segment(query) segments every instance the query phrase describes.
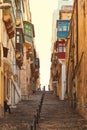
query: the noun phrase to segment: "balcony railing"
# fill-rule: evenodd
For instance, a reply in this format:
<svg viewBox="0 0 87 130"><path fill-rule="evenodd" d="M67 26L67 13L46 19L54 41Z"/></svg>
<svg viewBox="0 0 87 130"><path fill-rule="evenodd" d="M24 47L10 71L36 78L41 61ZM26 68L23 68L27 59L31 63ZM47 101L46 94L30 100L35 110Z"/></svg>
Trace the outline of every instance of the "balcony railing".
<svg viewBox="0 0 87 130"><path fill-rule="evenodd" d="M16 43L16 62L20 69L21 69L21 67L23 63L23 45L19 43Z"/></svg>

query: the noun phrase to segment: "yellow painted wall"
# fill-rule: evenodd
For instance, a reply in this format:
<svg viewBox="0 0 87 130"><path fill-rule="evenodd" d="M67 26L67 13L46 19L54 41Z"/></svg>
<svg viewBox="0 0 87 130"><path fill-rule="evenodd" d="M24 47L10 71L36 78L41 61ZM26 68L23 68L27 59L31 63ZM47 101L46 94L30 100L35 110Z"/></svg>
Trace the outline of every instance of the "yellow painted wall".
<svg viewBox="0 0 87 130"><path fill-rule="evenodd" d="M74 38L73 40L74 44L74 70L75 74L72 80L72 82L75 81L76 87L77 104L78 111L80 111L80 114L84 116L87 115L87 111L85 110L85 106L87 106L87 66L86 68L87 64L87 12L86 14L87 10L87 1L85 0L78 0L78 10L76 10L77 8L76 1L74 1L74 6L72 16L71 23L74 22L74 36L73 34ZM68 80L69 81L67 82L70 82L70 78L69 77L72 69L70 69L70 67L68 69L67 67L68 73ZM78 62L77 59L77 42L78 44ZM71 33L73 28L71 25L70 27L70 31ZM71 62L69 60L69 67L70 65L70 63L72 68L72 66ZM78 38L77 35L77 28L78 27ZM69 45L67 45L67 50L69 49ZM75 13L78 13L78 21L77 20L77 14ZM71 48L71 42L69 41L70 46ZM69 54L67 51L67 58ZM70 83L68 83L69 88L70 87L69 84ZM78 22L78 26L77 26L77 22ZM78 43L77 41L78 39Z"/></svg>

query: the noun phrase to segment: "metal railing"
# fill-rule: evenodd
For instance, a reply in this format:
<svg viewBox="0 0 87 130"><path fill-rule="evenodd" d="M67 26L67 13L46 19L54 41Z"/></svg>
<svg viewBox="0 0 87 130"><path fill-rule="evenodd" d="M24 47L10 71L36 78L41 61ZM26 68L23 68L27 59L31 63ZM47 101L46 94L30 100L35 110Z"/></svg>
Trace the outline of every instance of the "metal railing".
<svg viewBox="0 0 87 130"><path fill-rule="evenodd" d="M43 93L39 104L34 116L33 122L31 126L30 125L30 130L36 130L37 129L37 125L39 122L41 110L44 97L44 95Z"/></svg>

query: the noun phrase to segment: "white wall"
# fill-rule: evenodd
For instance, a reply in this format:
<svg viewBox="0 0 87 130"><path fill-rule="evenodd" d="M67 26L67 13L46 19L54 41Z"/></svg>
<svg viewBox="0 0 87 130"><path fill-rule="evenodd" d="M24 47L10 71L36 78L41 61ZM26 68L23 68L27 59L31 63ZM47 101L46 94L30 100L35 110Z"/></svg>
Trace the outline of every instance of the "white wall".
<svg viewBox="0 0 87 130"><path fill-rule="evenodd" d="M65 64L62 64L62 100L64 100L65 93L66 89L66 68Z"/></svg>

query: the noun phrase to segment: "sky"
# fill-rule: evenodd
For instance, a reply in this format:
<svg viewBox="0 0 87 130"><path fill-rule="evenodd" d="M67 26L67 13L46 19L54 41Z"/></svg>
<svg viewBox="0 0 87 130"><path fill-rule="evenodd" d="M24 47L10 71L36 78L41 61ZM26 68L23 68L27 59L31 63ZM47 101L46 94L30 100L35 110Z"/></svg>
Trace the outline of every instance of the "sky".
<svg viewBox="0 0 87 130"><path fill-rule="evenodd" d="M35 43L36 50L38 54L40 61L40 79L41 87L46 86L46 89L48 89L49 82L50 78L50 74L51 58L51 53L52 41L51 43L52 39L52 15L54 11L54 10L58 8L59 5L59 7L63 4L67 2L65 1L68 1L68 0L40 0L30 0L30 8L32 19L32 23L34 24L35 36L34 45ZM73 0L69 0L70 1L71 1Z"/></svg>

